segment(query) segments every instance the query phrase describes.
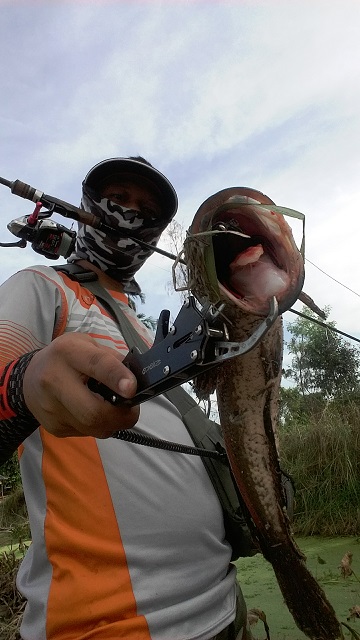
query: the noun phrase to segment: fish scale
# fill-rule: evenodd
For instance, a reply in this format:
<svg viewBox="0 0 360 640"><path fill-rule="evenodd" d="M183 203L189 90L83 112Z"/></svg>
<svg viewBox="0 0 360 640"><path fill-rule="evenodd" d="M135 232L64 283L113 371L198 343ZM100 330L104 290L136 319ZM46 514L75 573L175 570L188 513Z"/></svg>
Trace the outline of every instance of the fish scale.
<svg viewBox="0 0 360 640"><path fill-rule="evenodd" d="M277 428L279 409L279 389L281 380L283 345L282 320L280 316L262 340L251 352L223 363L220 367L197 377L194 386L200 398L216 390L220 422L232 471L245 506L245 516L265 558L271 563L285 601L299 629L312 640L336 640L343 637L340 626L333 608L319 584L306 567L306 559L295 542L287 514L282 486L277 440ZM212 230L213 220L219 225L218 212L225 213L237 196L254 199L258 202L268 204L272 202L268 197L249 189L233 188L224 190L207 199L195 216L184 249L191 292L200 299L208 298L213 304L219 300L225 303L224 311L231 341L242 341L252 334L262 319L263 309L257 311L256 300L242 300L240 291L227 297L227 284L223 275L221 287L215 280L218 276L216 269L216 246L209 247L213 236L201 236L201 243L195 234ZM260 225L269 230L267 239L276 259L289 278L289 287L278 301L282 311L288 309L298 297L303 283L303 261L293 239L290 227L284 222L279 213L271 212L271 225ZM232 212L232 224L239 217L239 226L245 233L249 233L241 217L241 206ZM254 222L259 214L259 207L254 207ZM246 207L247 220L251 214L251 208ZM276 229L275 238L271 235L271 226ZM228 255L230 263L236 257ZM224 254L220 262L224 265Z"/></svg>

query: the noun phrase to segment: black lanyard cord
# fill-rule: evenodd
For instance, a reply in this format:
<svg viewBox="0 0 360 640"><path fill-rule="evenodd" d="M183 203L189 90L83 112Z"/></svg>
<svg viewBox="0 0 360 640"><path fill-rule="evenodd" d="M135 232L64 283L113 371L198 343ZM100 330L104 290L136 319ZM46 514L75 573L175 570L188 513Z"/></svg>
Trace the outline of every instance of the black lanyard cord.
<svg viewBox="0 0 360 640"><path fill-rule="evenodd" d="M227 463L227 457L225 452L216 451L180 444L134 432L135 431L129 429L115 432L112 436L114 438L123 440L128 442L165 450L174 452L183 453L190 455L196 455L202 457L206 457L213 458L222 462Z"/></svg>

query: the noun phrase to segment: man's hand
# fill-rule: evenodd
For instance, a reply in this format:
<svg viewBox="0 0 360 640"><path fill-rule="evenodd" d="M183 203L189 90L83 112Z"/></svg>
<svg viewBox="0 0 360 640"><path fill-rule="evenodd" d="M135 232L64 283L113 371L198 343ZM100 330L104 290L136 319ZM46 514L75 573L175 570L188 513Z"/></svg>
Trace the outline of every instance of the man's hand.
<svg viewBox="0 0 360 640"><path fill-rule="evenodd" d="M23 382L23 391L26 404L29 410L46 430L57 437L80 436L91 436L99 438L110 437L115 431L129 428L135 425L139 417L139 407L114 406L88 389L87 382L91 376L125 398L130 398L135 395L137 385L135 377L126 366L122 364L123 356L114 350L101 345L88 335L80 333L69 333L61 336L35 354L27 367Z"/></svg>

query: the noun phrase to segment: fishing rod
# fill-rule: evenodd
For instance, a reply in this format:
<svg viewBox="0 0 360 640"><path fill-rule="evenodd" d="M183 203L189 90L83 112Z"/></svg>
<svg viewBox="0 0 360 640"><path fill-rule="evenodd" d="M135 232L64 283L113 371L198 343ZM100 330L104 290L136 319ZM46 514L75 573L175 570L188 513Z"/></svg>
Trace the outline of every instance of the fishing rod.
<svg viewBox="0 0 360 640"><path fill-rule="evenodd" d="M116 236L128 238L142 247L158 253L173 260L177 260L177 256L129 235L127 231L113 228L103 222L93 214L56 197L47 194L19 180L10 181L0 176L0 184L9 188L13 194L36 203L34 211L30 215L26 215L11 221L7 226L8 230L21 240L15 243L0 243L0 247L16 247L25 248L29 241L34 251L41 254L50 259L57 259L61 256L67 258L73 251L76 239L76 232L50 219L53 212L99 230L112 237ZM40 209L46 208L45 212Z"/></svg>
<svg viewBox="0 0 360 640"><path fill-rule="evenodd" d="M76 239L76 232L54 221L49 219L54 212L66 218L71 219L90 226L106 233L112 236L116 235L129 238L144 248L154 251L178 263L186 264L182 258L164 250L132 237L125 231L114 229L100 220L92 214L63 200L47 194L19 180L10 181L0 176L0 184L9 188L13 194L36 203L32 214L15 219L8 223L7 227L12 234L20 238L19 242L0 243L0 247L14 247L25 248L30 241L33 250L50 259L57 259L61 256L66 258L72 253ZM360 340L354 337L311 317L290 309L293 314L301 315L325 328L358 342ZM323 318L325 317L319 309L314 307L314 302L301 291L299 299ZM44 207L46 211L40 211Z"/></svg>

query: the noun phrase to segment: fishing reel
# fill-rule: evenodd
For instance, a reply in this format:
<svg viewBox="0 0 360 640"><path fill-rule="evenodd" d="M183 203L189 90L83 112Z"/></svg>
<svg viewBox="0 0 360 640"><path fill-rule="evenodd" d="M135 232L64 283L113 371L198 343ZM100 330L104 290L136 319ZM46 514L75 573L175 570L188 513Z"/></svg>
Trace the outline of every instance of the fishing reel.
<svg viewBox="0 0 360 640"><path fill-rule="evenodd" d="M72 205L56 198L49 196L25 183L18 180L12 182L0 176L0 183L10 188L13 194L35 202L35 208L32 214L23 216L8 223L7 228L11 233L20 238L20 242L12 243L0 243L0 247L17 247L24 248L29 241L34 251L50 259L57 259L61 256L67 258L72 252L75 246L76 232L54 221L49 219L54 212L76 220L80 218L81 211ZM40 211L44 207L47 211Z"/></svg>
<svg viewBox="0 0 360 640"><path fill-rule="evenodd" d="M47 194L19 180L10 181L0 176L0 184L10 188L13 194L36 203L34 212L29 216L24 216L14 220L7 225L10 232L22 239L17 243L0 243L0 247L25 247L28 240L35 252L39 253L50 259L56 259L60 256L67 258L72 252L75 245L76 232L67 228L60 224L49 220L50 216L55 213L96 229L114 238L124 237L131 240L144 249L154 251L176 261L176 256L162 249L130 235L127 229L115 229L90 212L84 210L58 198ZM47 212L40 212L40 208L45 208Z"/></svg>
<svg viewBox="0 0 360 640"><path fill-rule="evenodd" d="M33 222L32 218L33 214L29 216L24 216L11 221L7 226L10 232L22 240L18 243L1 244L1 246L18 246L25 247L27 242L30 242L33 250L49 259L57 259L61 256L67 258L72 252L75 246L76 232L65 227L58 223L48 219L48 213L43 216L39 215Z"/></svg>

